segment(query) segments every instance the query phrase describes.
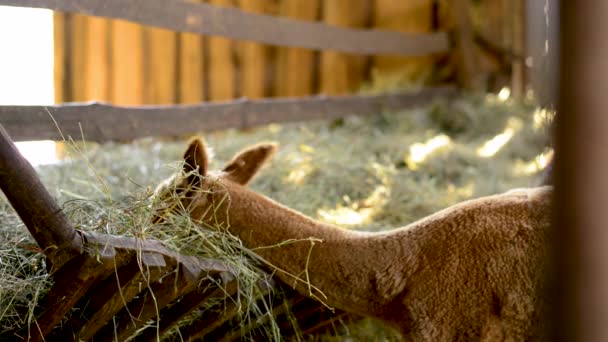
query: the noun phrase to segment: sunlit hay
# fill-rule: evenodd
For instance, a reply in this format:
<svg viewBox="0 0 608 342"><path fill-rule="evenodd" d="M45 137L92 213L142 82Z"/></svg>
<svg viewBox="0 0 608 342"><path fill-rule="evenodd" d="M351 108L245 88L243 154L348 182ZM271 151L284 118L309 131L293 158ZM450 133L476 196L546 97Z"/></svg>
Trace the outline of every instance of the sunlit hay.
<svg viewBox="0 0 608 342"><path fill-rule="evenodd" d="M532 160L528 162L524 162L523 160L517 160L513 168L513 172L518 175L528 175L535 174L545 169L553 157L554 153L553 149L548 149L537 156Z"/></svg>
<svg viewBox="0 0 608 342"><path fill-rule="evenodd" d="M451 145L451 140L448 136L444 134L440 134L430 139L424 143L416 143L411 145L410 148L409 154L405 159L407 164L412 170L416 170L419 164L423 162L430 154L439 149L443 148L447 148Z"/></svg>
<svg viewBox="0 0 608 342"><path fill-rule="evenodd" d="M477 154L481 157L485 158L494 156L497 152L505 146L522 127L522 123L520 119L516 118L508 118L507 126L503 132L497 135L491 139L485 142L482 146L477 149Z"/></svg>
<svg viewBox="0 0 608 342"><path fill-rule="evenodd" d="M397 113L379 113L365 117L351 117L334 122L320 121L303 124L274 125L244 132L231 130L205 135L208 145L215 147L217 158L211 162L210 169L217 170L238 151L250 144L271 140L280 142L280 148L274 159L251 184L251 188L303 213L324 220L318 211L345 207L360 213L373 210L364 220L344 228L372 231L379 231L401 226L463 200L500 192L513 188L538 185L542 174L542 164L535 173L516 173L513 168L522 161L531 162L548 149L549 140L544 129L535 128L534 107L511 100L505 102L489 101L483 97L470 97L438 102L426 107ZM161 143L152 139L142 139L129 144L81 144L70 160L60 165L40 167L38 171L44 183L79 229L160 240L170 248L186 254L219 258L239 269L240 299L243 307L242 322L255 322L255 304L247 305L246 298L263 290L252 285L259 275L256 269L264 261L254 259L227 230L208 229L195 224L185 215L169 215L165 224L151 226L151 196L155 186L181 166L175 163L185 151L187 139ZM29 301L37 294L40 299L49 286L42 256L31 250L35 243L3 198L0 210L0 292L0 308L9 307L0 319L0 332L16 326L23 327L33 318L29 314L35 303ZM450 137L450 147L436 149L413 171L404 159L413 143L426 141L442 134ZM475 151L486 142L504 131L511 117L521 120L522 128L493 157L481 158ZM385 339L391 335L382 328L372 329L373 323L349 327L350 338L356 340ZM290 180L289 176L303 160L309 167L298 185ZM271 324L263 327L273 334L277 333ZM21 287L14 288L15 278ZM265 307L259 307L259 312L266 312Z"/></svg>

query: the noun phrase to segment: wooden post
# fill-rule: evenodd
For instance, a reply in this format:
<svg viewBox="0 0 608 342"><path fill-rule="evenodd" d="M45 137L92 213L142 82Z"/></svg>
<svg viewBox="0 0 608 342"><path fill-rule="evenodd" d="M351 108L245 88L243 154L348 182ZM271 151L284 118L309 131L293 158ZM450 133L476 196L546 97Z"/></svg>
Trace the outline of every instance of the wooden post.
<svg viewBox="0 0 608 342"><path fill-rule="evenodd" d="M207 37L209 53L208 54L208 67L209 101L225 101L233 99L236 94L235 81L236 69L235 71L233 41L220 37ZM209 3L220 6L233 6L233 0L209 0Z"/></svg>
<svg viewBox="0 0 608 342"><path fill-rule="evenodd" d="M513 0L513 6L514 12L511 17L513 18L513 50L516 56L526 56L526 3L525 5L526 0ZM514 97L521 98L524 96L526 84L526 70L525 61L520 59L515 59L512 63L512 93Z"/></svg>
<svg viewBox="0 0 608 342"><path fill-rule="evenodd" d="M145 56L143 61L144 65L144 103L149 104L172 104L176 103L177 68L177 33L168 30L150 27L145 27L143 32L144 36L143 46L144 50L143 56Z"/></svg>
<svg viewBox="0 0 608 342"><path fill-rule="evenodd" d="M110 97L109 94L110 86L109 82L110 78L110 70L109 65L110 53L109 49L110 41L110 21L104 18L88 17L87 20L86 41L85 39L87 57L85 67L86 80L85 85L85 100L108 101Z"/></svg>
<svg viewBox="0 0 608 342"><path fill-rule="evenodd" d="M432 30L433 4L431 0L375 0L374 26L380 29L393 30L410 33L427 33ZM372 75L372 81L375 90L389 90L415 84L424 84L429 81L434 67L433 57L412 57L378 56L373 58Z"/></svg>
<svg viewBox="0 0 608 342"><path fill-rule="evenodd" d="M365 66L367 58L331 51L324 51L321 55L320 75L321 93L333 95L337 95L349 93L357 90L365 77ZM333 0L323 2L323 19L326 23L337 26L348 27L363 27L368 23L369 15L371 12L371 4L369 0Z"/></svg>
<svg viewBox="0 0 608 342"><path fill-rule="evenodd" d="M75 229L40 181L34 169L19 152L2 126L0 125L0 176L0 187L40 247L51 261L54 272L69 260L82 252L82 243Z"/></svg>
<svg viewBox="0 0 608 342"><path fill-rule="evenodd" d="M455 36L457 48L456 54L457 56L457 72L460 85L464 88L470 90L478 90L481 88L480 75L478 68L479 59L476 53L474 42L474 34L469 12L470 6L470 0L454 0L452 3L452 11L456 24L456 31Z"/></svg>
<svg viewBox="0 0 608 342"><path fill-rule="evenodd" d="M87 79L87 44L88 20L86 16L79 14L71 14L71 24L69 32L70 46L71 79L69 81L71 89L72 101L86 101L87 99L86 93Z"/></svg>
<svg viewBox="0 0 608 342"><path fill-rule="evenodd" d="M55 103L59 103L66 102L70 100L69 90L67 88L67 84L69 76L67 66L69 51L69 44L66 40L67 37L66 32L66 23L68 15L61 12L54 12L53 16L54 58L54 99Z"/></svg>
<svg viewBox="0 0 608 342"><path fill-rule="evenodd" d="M608 314L608 212L605 207L608 202L608 155L605 150L608 145L608 99L603 90L608 87L608 41L605 35L608 29L608 1L561 1L560 10L560 90L557 120L555 218L557 237L555 256L557 262L553 279L559 292L553 296L559 304L555 330L556 341L608 341L608 326L605 321Z"/></svg>
<svg viewBox="0 0 608 342"><path fill-rule="evenodd" d="M138 105L143 103L144 88L143 87L143 36L142 27L136 24L121 20L114 20L112 23L112 29L111 66L112 70L111 81L111 99L113 103L124 105Z"/></svg>
<svg viewBox="0 0 608 342"><path fill-rule="evenodd" d="M205 99L204 66L205 61L204 56L203 37L197 34L185 33L179 33L179 54L178 66L179 70L178 83L178 101L181 103L196 103L201 102ZM203 2L200 0L197 2Z"/></svg>
<svg viewBox="0 0 608 342"><path fill-rule="evenodd" d="M239 66L241 95L252 99L263 98L265 94L268 70L268 61L267 57L268 51L268 47L259 43L251 42L241 42L239 45ZM240 0L240 8L245 11L255 13L267 13L269 8L270 0Z"/></svg>
<svg viewBox="0 0 608 342"><path fill-rule="evenodd" d="M314 92L315 72L315 54L312 50L297 48L279 48L277 57L276 92L276 96L303 96L312 94ZM319 8L319 0L282 0L280 5L279 14L288 17L312 21L316 20Z"/></svg>

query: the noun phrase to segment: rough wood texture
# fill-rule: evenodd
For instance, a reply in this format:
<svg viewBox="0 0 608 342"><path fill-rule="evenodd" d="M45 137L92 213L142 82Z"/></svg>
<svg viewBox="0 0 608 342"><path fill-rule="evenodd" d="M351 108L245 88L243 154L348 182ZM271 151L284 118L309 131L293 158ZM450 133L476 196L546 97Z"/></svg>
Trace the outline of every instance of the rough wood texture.
<svg viewBox="0 0 608 342"><path fill-rule="evenodd" d="M0 187L38 244L50 260L53 266L52 271L56 270L70 259L81 253L82 249L82 243L75 229L38 178L34 169L19 152L4 128L0 124Z"/></svg>
<svg viewBox="0 0 608 342"><path fill-rule="evenodd" d="M0 0L0 5L42 8L127 20L146 25L161 27L177 31L223 36L231 39L256 41L267 44L314 49L331 50L360 54L424 55L448 50L449 46L446 33L437 33L414 35L376 30L361 30L333 27L320 23L311 23L263 15L248 14L234 8L221 8L217 6L181 1L151 0L132 0L128 2L121 0L107 0L97 2L88 0Z"/></svg>
<svg viewBox="0 0 608 342"><path fill-rule="evenodd" d="M308 49L298 48L282 47L278 49L277 61L276 82L275 95L284 97L305 96L315 93L314 84L316 71L314 66L315 60L315 52ZM280 4L279 14L282 16L312 21L316 20L319 8L319 0L283 0Z"/></svg>
<svg viewBox="0 0 608 342"><path fill-rule="evenodd" d="M608 315L608 228L608 211L606 205L608 198L608 155L605 150L608 145L608 98L604 91L608 86L608 41L605 35L608 29L607 17L608 1L561 1L559 10L560 20L560 74L556 138L555 181L555 220L556 234L555 257L556 263L552 283L557 285L559 291L552 297L557 299L554 341L608 341L608 326L605 319Z"/></svg>
<svg viewBox="0 0 608 342"><path fill-rule="evenodd" d="M143 73L144 79L144 103L149 104L172 104L176 103L177 97L176 87L177 65L177 33L164 29L147 27L143 29L143 61L144 69Z"/></svg>
<svg viewBox="0 0 608 342"><path fill-rule="evenodd" d="M191 33L179 33L179 59L178 63L179 67L178 96L179 103L195 103L202 102L205 98L205 84L204 80L205 64L203 39L200 35ZM196 0L193 2L202 2L202 0Z"/></svg>
<svg viewBox="0 0 608 342"><path fill-rule="evenodd" d="M268 55L268 47L262 44L251 42L241 42L238 46L239 65L240 73L240 94L245 97L252 99L262 98L266 95L265 91L269 66ZM242 10L246 12L262 14L266 12L270 6L270 0L240 0L239 3Z"/></svg>
<svg viewBox="0 0 608 342"><path fill-rule="evenodd" d="M57 106L0 106L0 121L15 140L58 140L62 139L51 117L53 116L64 135L80 138L82 129L85 139L100 142L104 141L132 139L149 136L177 136L190 133L230 128L246 128L264 124L344 117L348 115L377 113L383 110L396 110L410 108L425 104L435 98L453 95L457 92L453 86L430 88L403 94L335 96L331 97L322 96L299 99L290 98L252 101L246 100L238 100L229 103L165 106L118 107L98 103Z"/></svg>
<svg viewBox="0 0 608 342"><path fill-rule="evenodd" d="M144 99L143 58L143 34L142 29L139 25L121 20L116 20L112 22L112 54L111 59L112 71L111 102L116 104L127 105L135 105L142 104Z"/></svg>
<svg viewBox="0 0 608 342"><path fill-rule="evenodd" d="M433 6L432 0L376 0L375 4L373 25L378 28L412 34L429 34L432 30ZM375 89L386 90L410 86L414 84L427 84L432 75L434 64L433 58L429 56L415 57L374 56L372 67L372 81Z"/></svg>
<svg viewBox="0 0 608 342"><path fill-rule="evenodd" d="M233 43L231 40L221 37L207 37L208 55L208 70L207 74L208 78L208 92L210 101L227 101L235 98L236 90L236 80L235 78L236 72ZM208 0L208 2L217 6L217 8L226 8L233 5L233 0Z"/></svg>
<svg viewBox="0 0 608 342"><path fill-rule="evenodd" d="M351 55L333 51L325 51L321 53L320 70L320 92L324 94L333 95L340 95L350 93L355 91L361 86L361 82L366 78L366 57ZM335 0L331 1L323 1L323 19L327 24L343 27L364 27L369 22L371 9L371 1L367 0Z"/></svg>

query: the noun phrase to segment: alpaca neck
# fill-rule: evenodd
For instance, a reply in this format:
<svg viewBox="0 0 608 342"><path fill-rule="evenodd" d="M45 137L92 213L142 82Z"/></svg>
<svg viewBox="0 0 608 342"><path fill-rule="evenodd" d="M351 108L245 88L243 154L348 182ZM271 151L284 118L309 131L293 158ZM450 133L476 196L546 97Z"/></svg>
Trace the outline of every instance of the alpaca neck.
<svg viewBox="0 0 608 342"><path fill-rule="evenodd" d="M385 234L374 234L349 231L317 221L243 187L235 187L228 189L230 201L224 201L227 207L217 211L227 213L222 219L229 223L229 229L243 241L244 245L266 260L277 272L278 277L307 295L315 296L329 305L356 312L362 308L369 310L361 314L370 314L370 310L383 306L404 289L406 272L413 264L408 240ZM349 293L345 293L344 288L350 289Z"/></svg>

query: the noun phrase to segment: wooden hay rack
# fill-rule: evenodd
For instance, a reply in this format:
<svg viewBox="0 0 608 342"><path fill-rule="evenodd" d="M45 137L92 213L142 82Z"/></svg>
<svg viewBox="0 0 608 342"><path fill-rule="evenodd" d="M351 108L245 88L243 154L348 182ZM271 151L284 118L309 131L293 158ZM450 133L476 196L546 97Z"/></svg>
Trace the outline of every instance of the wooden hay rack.
<svg viewBox="0 0 608 342"><path fill-rule="evenodd" d="M17 212L47 258L47 265L54 282L34 320L30 325L15 333L16 337L30 341L56 340L69 341L103 341L124 340L144 328L135 338L136 341L152 341L167 334L180 320L210 301L235 294L238 286L233 271L219 261L182 255L169 250L158 241L80 231L75 228L42 184L31 165L22 157L6 132L0 124L0 187ZM282 336L287 337L295 333L287 316L289 306L300 325L301 333L306 334L325 328L337 319L344 318L345 312L332 313L320 303L304 297L286 288L288 299L273 304L273 314L277 317ZM240 340L243 334L252 333L256 326L241 327L233 324L238 312L235 302L227 301L221 309L205 311L200 317L179 329L183 340L203 338L210 340ZM261 287L270 290L279 286L269 276ZM153 326L143 327L152 320L158 322Z"/></svg>

